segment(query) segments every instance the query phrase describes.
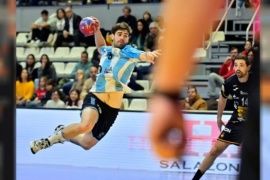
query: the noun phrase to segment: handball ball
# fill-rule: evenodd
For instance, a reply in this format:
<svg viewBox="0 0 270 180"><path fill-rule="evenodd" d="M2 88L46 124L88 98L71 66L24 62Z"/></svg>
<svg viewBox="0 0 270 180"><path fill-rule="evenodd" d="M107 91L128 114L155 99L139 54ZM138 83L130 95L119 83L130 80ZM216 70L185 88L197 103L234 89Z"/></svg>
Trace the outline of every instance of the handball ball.
<svg viewBox="0 0 270 180"><path fill-rule="evenodd" d="M82 33L87 36L91 36L92 35L96 32L97 28L97 25L95 21L90 17L86 17L82 19L80 23L79 28Z"/></svg>

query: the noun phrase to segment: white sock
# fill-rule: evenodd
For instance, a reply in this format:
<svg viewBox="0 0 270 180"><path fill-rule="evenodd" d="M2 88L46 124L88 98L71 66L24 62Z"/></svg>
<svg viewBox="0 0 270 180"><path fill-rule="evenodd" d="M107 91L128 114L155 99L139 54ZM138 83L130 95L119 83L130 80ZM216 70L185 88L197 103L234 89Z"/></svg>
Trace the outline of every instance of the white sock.
<svg viewBox="0 0 270 180"><path fill-rule="evenodd" d="M51 144L52 144L56 143L60 141L64 141L67 140L63 137L62 132L63 131L59 131L57 134L53 134L48 138Z"/></svg>

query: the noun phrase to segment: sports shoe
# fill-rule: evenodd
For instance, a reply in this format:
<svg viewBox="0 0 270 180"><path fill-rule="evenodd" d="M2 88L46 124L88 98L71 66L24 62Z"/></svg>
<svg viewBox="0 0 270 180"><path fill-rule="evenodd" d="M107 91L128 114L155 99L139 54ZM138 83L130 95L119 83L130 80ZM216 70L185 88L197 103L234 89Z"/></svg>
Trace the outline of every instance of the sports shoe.
<svg viewBox="0 0 270 180"><path fill-rule="evenodd" d="M59 133L59 132L62 133L60 132L64 129L64 125L58 125L55 129L54 133L55 135ZM65 141L58 140L60 141L57 142L53 144L59 143L64 144ZM49 135L49 137L50 137L50 136Z"/></svg>
<svg viewBox="0 0 270 180"><path fill-rule="evenodd" d="M32 153L35 154L40 150L43 149L45 149L51 146L51 145L48 139L46 138L47 139L42 139L30 142L30 148Z"/></svg>

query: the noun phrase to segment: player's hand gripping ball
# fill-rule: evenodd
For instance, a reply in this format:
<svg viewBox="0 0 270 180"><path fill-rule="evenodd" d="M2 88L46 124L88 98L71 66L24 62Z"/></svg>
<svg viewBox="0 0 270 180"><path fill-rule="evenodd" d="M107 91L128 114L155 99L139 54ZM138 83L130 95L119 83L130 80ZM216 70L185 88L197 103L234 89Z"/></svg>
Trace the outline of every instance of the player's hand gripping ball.
<svg viewBox="0 0 270 180"><path fill-rule="evenodd" d="M79 26L80 31L86 36L92 36L97 30L98 29L98 25L93 18L90 17L86 17L82 19Z"/></svg>

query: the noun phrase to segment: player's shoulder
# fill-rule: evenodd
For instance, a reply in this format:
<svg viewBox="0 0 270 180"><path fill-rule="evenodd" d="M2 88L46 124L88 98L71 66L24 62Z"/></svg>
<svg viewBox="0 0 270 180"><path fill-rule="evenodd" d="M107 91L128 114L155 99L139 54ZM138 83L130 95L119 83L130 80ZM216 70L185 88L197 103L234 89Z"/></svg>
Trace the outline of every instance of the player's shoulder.
<svg viewBox="0 0 270 180"><path fill-rule="evenodd" d="M225 80L225 84L232 84L238 82L238 79L236 75L234 74L230 76Z"/></svg>
<svg viewBox="0 0 270 180"><path fill-rule="evenodd" d="M126 51L134 50L135 48L134 49L131 45L127 45L121 50Z"/></svg>
<svg viewBox="0 0 270 180"><path fill-rule="evenodd" d="M107 46L105 45L100 47L100 52L101 54L105 54L106 52L110 52L112 50L112 46Z"/></svg>

